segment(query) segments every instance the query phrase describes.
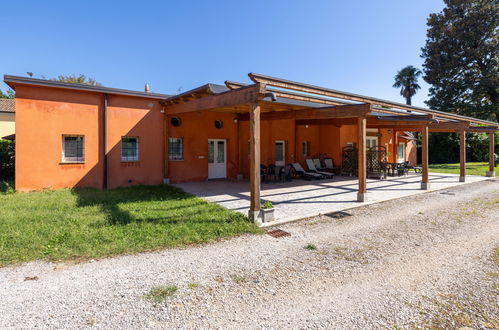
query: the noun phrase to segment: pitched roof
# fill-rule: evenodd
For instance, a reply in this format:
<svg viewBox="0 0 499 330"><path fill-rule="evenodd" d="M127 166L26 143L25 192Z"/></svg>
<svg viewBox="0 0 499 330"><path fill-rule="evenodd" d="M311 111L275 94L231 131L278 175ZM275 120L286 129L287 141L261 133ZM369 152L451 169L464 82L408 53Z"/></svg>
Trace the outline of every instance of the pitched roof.
<svg viewBox="0 0 499 330"><path fill-rule="evenodd" d="M0 99L0 112L13 113L15 113L15 99L2 99L4 98Z"/></svg>

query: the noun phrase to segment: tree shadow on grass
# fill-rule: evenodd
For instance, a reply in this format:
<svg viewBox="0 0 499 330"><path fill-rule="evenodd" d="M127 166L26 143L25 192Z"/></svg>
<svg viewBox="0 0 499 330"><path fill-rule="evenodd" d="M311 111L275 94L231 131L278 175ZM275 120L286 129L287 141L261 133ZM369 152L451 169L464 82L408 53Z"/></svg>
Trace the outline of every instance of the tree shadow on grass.
<svg viewBox="0 0 499 330"><path fill-rule="evenodd" d="M226 210L217 205L213 205L170 185L160 185L156 186L137 186L107 190L102 190L90 188L78 188L72 189L72 193L77 197L77 207L98 206L104 214L108 225L126 225L132 223L149 223L176 224L188 222L193 223L224 223L241 220L244 216ZM159 205L155 202L164 202ZM138 203L135 205L129 204Z"/></svg>

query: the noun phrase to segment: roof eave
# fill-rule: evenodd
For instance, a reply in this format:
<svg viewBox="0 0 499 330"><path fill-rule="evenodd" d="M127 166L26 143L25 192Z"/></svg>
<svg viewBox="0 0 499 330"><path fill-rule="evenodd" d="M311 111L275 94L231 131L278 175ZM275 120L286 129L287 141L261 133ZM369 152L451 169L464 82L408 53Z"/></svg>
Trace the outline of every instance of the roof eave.
<svg viewBox="0 0 499 330"><path fill-rule="evenodd" d="M64 89L68 89L92 92L113 94L120 95L140 97L156 99L163 99L171 96L170 95L137 91L113 88L101 86L95 86L80 84L61 82L57 81L33 78L23 77L8 75L4 75L4 82L10 87L15 90L15 84L26 85L30 85Z"/></svg>

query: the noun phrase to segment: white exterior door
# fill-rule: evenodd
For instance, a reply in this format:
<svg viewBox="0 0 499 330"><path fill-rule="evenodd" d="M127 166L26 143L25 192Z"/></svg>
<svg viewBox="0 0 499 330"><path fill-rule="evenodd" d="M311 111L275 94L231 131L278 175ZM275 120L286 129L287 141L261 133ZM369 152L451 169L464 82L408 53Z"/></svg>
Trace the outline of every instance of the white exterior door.
<svg viewBox="0 0 499 330"><path fill-rule="evenodd" d="M275 141L275 165L278 166L284 166L285 164L285 141L279 140L277 141Z"/></svg>
<svg viewBox="0 0 499 330"><path fill-rule="evenodd" d="M226 178L226 140L218 139L208 139L208 179L213 179Z"/></svg>

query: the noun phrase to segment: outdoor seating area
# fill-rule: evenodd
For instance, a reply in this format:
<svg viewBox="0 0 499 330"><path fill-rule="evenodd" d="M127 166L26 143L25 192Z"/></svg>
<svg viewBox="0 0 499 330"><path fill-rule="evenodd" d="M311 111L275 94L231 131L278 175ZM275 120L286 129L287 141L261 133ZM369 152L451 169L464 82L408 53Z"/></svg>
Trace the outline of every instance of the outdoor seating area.
<svg viewBox="0 0 499 330"><path fill-rule="evenodd" d="M315 158L311 159L306 159L307 170L306 171L300 163L290 163L282 166L271 164L268 165L260 164L260 175L262 183L288 182L294 179L312 180L317 179L331 179L334 177L336 169L334 166L334 160L331 158L325 158L321 160L320 158Z"/></svg>

